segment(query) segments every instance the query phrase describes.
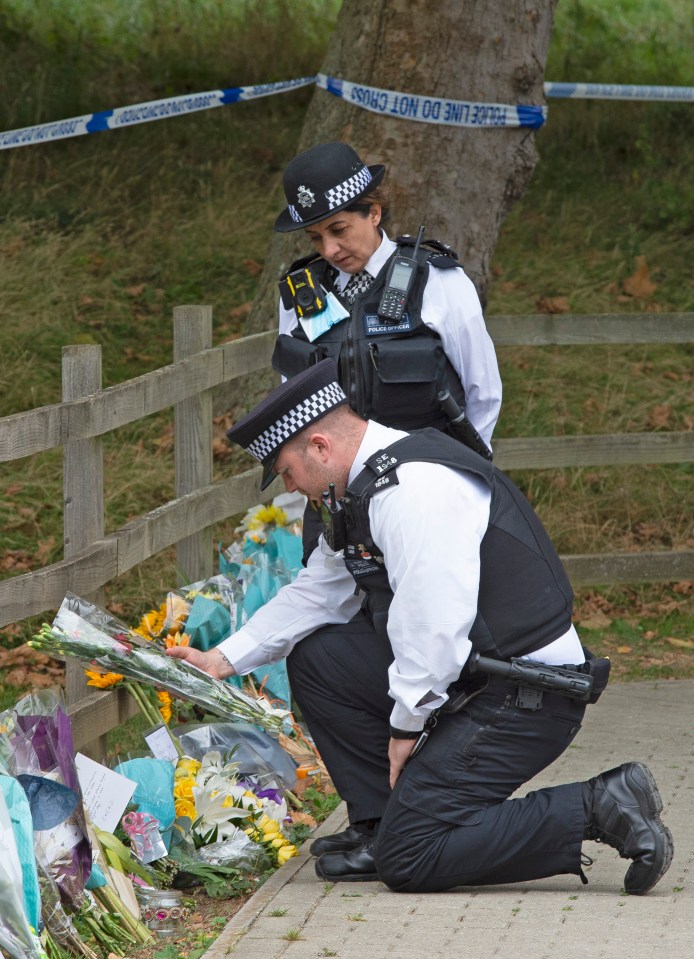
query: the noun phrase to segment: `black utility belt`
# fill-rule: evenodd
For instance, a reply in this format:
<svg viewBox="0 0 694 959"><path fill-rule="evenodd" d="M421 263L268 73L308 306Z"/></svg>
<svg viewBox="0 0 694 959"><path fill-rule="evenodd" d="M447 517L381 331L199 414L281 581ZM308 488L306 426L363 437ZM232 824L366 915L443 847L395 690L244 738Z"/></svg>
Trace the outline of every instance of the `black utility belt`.
<svg viewBox="0 0 694 959"><path fill-rule="evenodd" d="M518 689L516 703L520 708L541 709L543 693L550 693L581 702L595 703L608 683L610 667L610 660L597 658L586 650L587 659L585 664L556 666L517 658L505 661L482 656L473 651L465 668L466 679L457 696L452 696L444 708L445 712L454 712L460 709L475 695L490 682L514 686ZM483 686L474 681L486 677Z"/></svg>

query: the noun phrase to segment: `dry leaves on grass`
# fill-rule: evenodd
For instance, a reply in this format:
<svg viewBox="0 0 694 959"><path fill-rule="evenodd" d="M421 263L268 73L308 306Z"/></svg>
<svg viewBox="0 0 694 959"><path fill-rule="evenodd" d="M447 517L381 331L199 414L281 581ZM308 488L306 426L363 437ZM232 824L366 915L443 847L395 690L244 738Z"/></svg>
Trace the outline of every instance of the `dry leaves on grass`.
<svg viewBox="0 0 694 959"><path fill-rule="evenodd" d="M0 669L3 685L12 687L21 690L35 688L46 688L64 683L64 666L50 657L32 650L25 645L9 649L0 649Z"/></svg>

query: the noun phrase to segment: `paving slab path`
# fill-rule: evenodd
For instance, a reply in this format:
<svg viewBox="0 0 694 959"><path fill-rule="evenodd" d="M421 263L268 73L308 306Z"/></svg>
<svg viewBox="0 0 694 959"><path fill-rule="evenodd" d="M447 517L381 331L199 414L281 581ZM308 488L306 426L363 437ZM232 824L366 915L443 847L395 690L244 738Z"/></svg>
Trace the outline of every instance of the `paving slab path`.
<svg viewBox="0 0 694 959"><path fill-rule="evenodd" d="M231 921L202 959L314 959L329 955L345 959L548 959L694 959L694 681L670 681L611 685L596 706L589 708L580 735L564 755L516 795L536 788L584 779L627 760L645 761L655 775L664 803L663 819L674 833L675 853L670 871L648 895L636 898L623 893L622 881L629 863L608 846L587 842L584 848L595 860L586 872L590 884L584 887L578 877L569 876L491 887L462 888L434 894L396 894L381 883L325 883L316 877L307 841L299 856L277 871ZM342 804L312 837L337 832L346 826L346 812Z"/></svg>

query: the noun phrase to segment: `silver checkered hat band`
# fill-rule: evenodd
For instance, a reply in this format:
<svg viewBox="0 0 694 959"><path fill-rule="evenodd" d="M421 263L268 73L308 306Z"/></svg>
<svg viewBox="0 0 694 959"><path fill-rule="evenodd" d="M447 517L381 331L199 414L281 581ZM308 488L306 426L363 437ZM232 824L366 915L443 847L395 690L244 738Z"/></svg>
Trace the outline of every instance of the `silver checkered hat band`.
<svg viewBox="0 0 694 959"><path fill-rule="evenodd" d="M334 381L319 389L307 399L301 401L290 411L285 413L272 425L246 447L249 453L262 462L293 436L346 400L346 395L338 382Z"/></svg>
<svg viewBox="0 0 694 959"><path fill-rule="evenodd" d="M328 190L325 194L330 209L340 206L352 199L362 194L373 178L368 166L364 166L359 172L335 187Z"/></svg>
<svg viewBox="0 0 694 959"><path fill-rule="evenodd" d="M288 203L288 209L292 219L296 222L304 222L300 214L294 205Z"/></svg>

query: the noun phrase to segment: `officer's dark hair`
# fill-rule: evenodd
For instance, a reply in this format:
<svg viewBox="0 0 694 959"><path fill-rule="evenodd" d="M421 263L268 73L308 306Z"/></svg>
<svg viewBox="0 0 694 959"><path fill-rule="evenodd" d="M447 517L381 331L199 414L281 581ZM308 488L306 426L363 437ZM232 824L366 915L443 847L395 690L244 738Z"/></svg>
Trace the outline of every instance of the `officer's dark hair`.
<svg viewBox="0 0 694 959"><path fill-rule="evenodd" d="M365 218L369 213L372 204L379 204L382 210L381 217L381 223L385 222L388 218L390 213L390 187L385 181L380 184L372 191L359 198L357 201L345 208L345 212L356 213Z"/></svg>

